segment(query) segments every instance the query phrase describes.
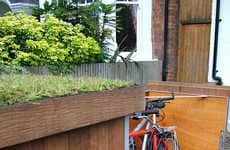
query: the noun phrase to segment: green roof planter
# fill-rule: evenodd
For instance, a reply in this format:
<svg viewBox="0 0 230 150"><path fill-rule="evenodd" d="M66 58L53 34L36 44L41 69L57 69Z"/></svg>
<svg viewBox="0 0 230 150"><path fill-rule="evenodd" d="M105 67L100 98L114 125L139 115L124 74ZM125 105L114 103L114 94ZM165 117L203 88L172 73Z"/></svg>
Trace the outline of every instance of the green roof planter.
<svg viewBox="0 0 230 150"><path fill-rule="evenodd" d="M120 81L112 82L114 81L99 79L98 83L95 77L92 81L92 78L78 79L68 77L47 76L48 80L43 76L37 76L27 75L26 76L16 75L10 76L1 76L2 80L0 82L0 94L8 82L8 90L15 89L16 93L10 93L15 95L12 99L8 101L5 99L7 96L0 97L3 105L0 108L0 148L1 148L29 141L44 137L78 128L117 118L127 115L135 111L140 111L144 109L144 91L143 87L137 86L132 86L132 84L126 83L122 85ZM34 80L38 80L40 87L34 86L28 86L30 80L34 85L38 83ZM20 88L23 94L15 97ZM60 84L62 77L64 80L62 84L66 87L64 89ZM44 84L47 89L45 92L41 89ZM48 82L47 84L43 83L40 78ZM33 94L36 90L40 92L40 94ZM52 92L53 86L56 86L56 90ZM115 86L115 82L118 82L120 86ZM71 92L64 92L67 88ZM84 86L80 86L80 82L83 83ZM20 84L24 83L25 87ZM73 89L73 85L75 85L75 89ZM87 88L86 84L90 85ZM13 105L6 105L8 104L15 104ZM52 85L53 82L57 83ZM27 80L23 80L24 77ZM55 80L56 77L59 80ZM34 91L31 93L28 91ZM26 94L31 96L26 96Z"/></svg>

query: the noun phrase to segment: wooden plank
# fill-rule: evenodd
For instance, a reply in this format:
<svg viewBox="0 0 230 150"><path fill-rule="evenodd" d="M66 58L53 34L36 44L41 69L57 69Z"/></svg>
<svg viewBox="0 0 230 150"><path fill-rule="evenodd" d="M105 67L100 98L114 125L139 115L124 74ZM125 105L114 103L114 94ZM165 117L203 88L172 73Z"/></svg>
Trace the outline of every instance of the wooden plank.
<svg viewBox="0 0 230 150"><path fill-rule="evenodd" d="M65 133L61 134L59 134L55 135L45 138L44 143L45 143L44 150L69 150L68 135Z"/></svg>
<svg viewBox="0 0 230 150"><path fill-rule="evenodd" d="M230 87L224 86L218 86L210 84L185 83L175 82L169 82L151 81L148 85L148 90L146 91L146 95L149 96L169 95L172 90L178 95L206 95L209 97L203 98L196 97L186 98L178 98L173 101L164 108L164 111L166 115L166 119L161 123L164 125L177 125L177 131L182 149L190 150L203 149L213 150L218 148L220 132L221 130L225 131L225 127L227 115L228 96L230 95ZM228 134L225 133L225 137L228 141Z"/></svg>
<svg viewBox="0 0 230 150"><path fill-rule="evenodd" d="M69 150L103 150L101 149L112 150L118 149L120 150L124 149L124 118L120 118L118 119L117 119L90 126L82 128L69 132Z"/></svg>
<svg viewBox="0 0 230 150"><path fill-rule="evenodd" d="M178 66L178 74L177 81L184 82L191 82L202 83L207 82L208 70L209 51L210 33L210 25L208 24L196 24L194 25L184 25L180 27L180 32L179 49L178 57L179 61Z"/></svg>
<svg viewBox="0 0 230 150"><path fill-rule="evenodd" d="M218 86L210 84L202 84L192 83L174 82L170 82L154 81L150 81L147 87L147 88L149 91L154 90L167 92L171 92L172 90L175 92L191 94L195 94L206 95L215 96L219 97L219 96L223 97L230 96L230 88L226 86Z"/></svg>
<svg viewBox="0 0 230 150"><path fill-rule="evenodd" d="M116 79L130 81L134 81L139 84L143 83L147 83L148 79L161 80L161 71L162 67L161 61L149 61L147 62L138 62L132 63L134 62L129 62L128 64L120 62L116 63L108 63L88 64L82 64L77 66L73 66L73 73L72 73L75 77L90 76L96 76L105 78L110 79ZM51 74L51 71L46 67L25 67L27 71L36 74ZM145 73L147 77L143 78L144 73ZM151 72L151 74L148 73Z"/></svg>
<svg viewBox="0 0 230 150"><path fill-rule="evenodd" d="M10 147L2 149L0 150L44 150L44 141L45 140L41 139L40 140L28 142L26 143L20 144Z"/></svg>
<svg viewBox="0 0 230 150"><path fill-rule="evenodd" d="M32 141L33 142L28 142L10 147L2 149L3 150L118 150L116 149L123 150L124 148L124 117L116 119L115 119L104 122L89 126L85 127L54 135Z"/></svg>
<svg viewBox="0 0 230 150"><path fill-rule="evenodd" d="M225 98L210 97L206 98L178 98L174 100L163 109L166 116L164 120L160 124L165 126L172 125L178 126L176 129L181 149L191 150L206 149L210 150L214 150L218 149L219 141L220 131L225 129L226 118L227 112L227 101ZM164 93L154 92L150 92L150 96L155 95L166 94Z"/></svg>
<svg viewBox="0 0 230 150"><path fill-rule="evenodd" d="M107 91L99 92L86 93L77 95L62 97L52 98L45 100L41 101L36 104L27 104L4 107L0 108L0 148L28 141L55 134L89 125L116 118L120 117L125 116L135 111L140 111L144 109L144 91L143 87L132 87L128 88L124 88Z"/></svg>
<svg viewBox="0 0 230 150"><path fill-rule="evenodd" d="M181 23L183 25L197 24L211 24L211 19L198 19L192 20L194 19L190 19L186 20L182 20Z"/></svg>
<svg viewBox="0 0 230 150"><path fill-rule="evenodd" d="M194 19L211 18L212 2L212 0L180 0L180 20L184 20L191 19L196 20Z"/></svg>
<svg viewBox="0 0 230 150"><path fill-rule="evenodd" d="M109 141L108 150L123 150L125 146L125 133L124 128L125 124L124 122L124 118L123 118L119 120L110 121L108 125L108 129L109 135L108 137Z"/></svg>
<svg viewBox="0 0 230 150"><path fill-rule="evenodd" d="M100 125L101 126L97 125L93 128L90 128L90 144L89 149L94 150L98 150L107 149L105 150L109 149L108 147L109 143L108 134L109 134L108 132L108 128L107 124L102 124Z"/></svg>
<svg viewBox="0 0 230 150"><path fill-rule="evenodd" d="M177 81L182 82L205 83L207 82L208 70L209 56L210 38L211 20L212 4L212 0L180 0L179 19L179 29L178 52L178 56L177 77Z"/></svg>
<svg viewBox="0 0 230 150"><path fill-rule="evenodd" d="M69 132L69 150L84 150L89 149L89 144L90 140L89 133L89 127L85 127Z"/></svg>

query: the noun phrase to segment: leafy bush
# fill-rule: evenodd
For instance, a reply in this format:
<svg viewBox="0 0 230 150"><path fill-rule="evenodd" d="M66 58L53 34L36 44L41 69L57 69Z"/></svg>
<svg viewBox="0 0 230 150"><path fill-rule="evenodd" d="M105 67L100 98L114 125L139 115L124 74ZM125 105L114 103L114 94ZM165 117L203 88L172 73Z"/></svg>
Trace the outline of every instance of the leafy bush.
<svg viewBox="0 0 230 150"><path fill-rule="evenodd" d="M28 74L29 72L24 68L20 66L14 65L0 65L0 75L5 74ZM0 78L1 80L1 76Z"/></svg>
<svg viewBox="0 0 230 150"><path fill-rule="evenodd" d="M13 13L9 13L5 16L0 18L0 54L1 52L0 60L0 64L12 65L35 66L43 65L54 66L58 67L63 66L79 64L84 63L93 63L100 54L100 48L97 42L91 37L86 37L82 32L83 27L81 25L77 24L74 26L68 23L59 20L49 15L44 15L45 18L43 22L39 22L34 18L36 17L28 16L21 12L16 17Z"/></svg>

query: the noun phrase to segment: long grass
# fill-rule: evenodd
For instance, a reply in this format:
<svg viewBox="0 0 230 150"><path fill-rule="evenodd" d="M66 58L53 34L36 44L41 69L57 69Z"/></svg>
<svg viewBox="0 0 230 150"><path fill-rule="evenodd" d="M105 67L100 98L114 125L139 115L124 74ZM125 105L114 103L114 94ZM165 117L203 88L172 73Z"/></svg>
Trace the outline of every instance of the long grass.
<svg viewBox="0 0 230 150"><path fill-rule="evenodd" d="M28 74L24 75L20 75L13 74L9 75L1 75L0 86L0 105L9 105L19 103L34 102L45 97L53 97L67 95L77 94L81 92L100 91L106 90L110 90L116 88L125 87L133 85L133 82L128 82L116 80L111 80L100 78L94 77L76 78L69 76L64 76L42 75L30 75Z"/></svg>

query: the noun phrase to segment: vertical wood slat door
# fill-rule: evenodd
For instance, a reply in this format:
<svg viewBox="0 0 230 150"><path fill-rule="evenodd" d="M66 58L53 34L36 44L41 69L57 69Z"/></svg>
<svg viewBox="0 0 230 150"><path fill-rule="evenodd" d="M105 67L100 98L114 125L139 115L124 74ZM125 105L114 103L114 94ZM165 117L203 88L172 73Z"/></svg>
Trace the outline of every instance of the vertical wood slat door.
<svg viewBox="0 0 230 150"><path fill-rule="evenodd" d="M6 148L0 149L3 150L124 150L125 141L124 136L124 118L122 117L97 124L80 128L62 133L46 137L32 141L20 144Z"/></svg>
<svg viewBox="0 0 230 150"><path fill-rule="evenodd" d="M178 62L177 81L184 82L203 83L207 82L208 74L209 53L210 43L211 16L212 4L212 0L180 0L179 21L179 37Z"/></svg>

